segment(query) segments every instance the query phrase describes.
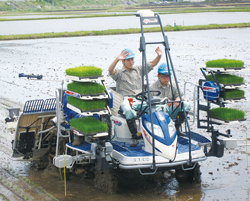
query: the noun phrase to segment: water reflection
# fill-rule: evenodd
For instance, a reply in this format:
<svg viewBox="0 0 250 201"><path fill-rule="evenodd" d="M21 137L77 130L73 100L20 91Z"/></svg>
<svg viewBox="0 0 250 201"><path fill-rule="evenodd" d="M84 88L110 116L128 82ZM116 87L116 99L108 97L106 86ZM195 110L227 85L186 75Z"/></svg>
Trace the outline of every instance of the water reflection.
<svg viewBox="0 0 250 201"><path fill-rule="evenodd" d="M132 16L109 17L95 18L86 18L66 19L36 20L28 21L18 21L0 22L1 29L0 30L0 35L19 34L39 33L54 32L66 32L81 31L98 30L117 29L136 28L140 28L139 19L132 15ZM177 25L187 26L192 25L220 24L235 23L248 23L250 16L250 12L228 12L224 13L214 12L210 12L208 13L197 13L179 14L175 14L161 15L161 19L163 26L168 25L174 26L174 22Z"/></svg>

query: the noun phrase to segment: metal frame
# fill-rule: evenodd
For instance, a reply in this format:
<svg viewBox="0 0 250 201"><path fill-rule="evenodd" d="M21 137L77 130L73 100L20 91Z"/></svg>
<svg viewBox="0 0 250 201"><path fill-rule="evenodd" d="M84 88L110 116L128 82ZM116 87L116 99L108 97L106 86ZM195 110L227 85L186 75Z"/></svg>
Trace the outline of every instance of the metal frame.
<svg viewBox="0 0 250 201"><path fill-rule="evenodd" d="M180 90L175 72L172 60L170 54L170 49L167 36L165 35L161 21L160 17L158 13L154 13L154 16L141 16L141 14L137 13L135 15L140 18L141 32L140 43L140 47L139 49L142 53L142 65L144 70L142 72L142 86L145 86L144 85L144 73L145 71L147 91L150 117L151 121L152 138L153 142L152 150L153 156L153 161L151 169L155 169L156 168L155 163L155 156L154 131L152 118L151 97L149 91L150 91L149 86L149 81L147 67L146 50L146 46L150 44L161 44L165 46L166 62L171 68L173 73L174 78L178 92L180 99L180 106L183 102L181 95ZM147 25L158 25L160 26L163 39L163 41L155 42L146 42L144 34L144 30L143 27ZM185 109L183 109L185 119L189 134L189 159L187 163L189 165L193 164L192 163L191 148L191 142L190 127L188 121L187 115ZM143 102L145 90L144 87L142 89L142 96L143 98L142 100ZM173 88L171 76L170 77L171 89L173 93Z"/></svg>

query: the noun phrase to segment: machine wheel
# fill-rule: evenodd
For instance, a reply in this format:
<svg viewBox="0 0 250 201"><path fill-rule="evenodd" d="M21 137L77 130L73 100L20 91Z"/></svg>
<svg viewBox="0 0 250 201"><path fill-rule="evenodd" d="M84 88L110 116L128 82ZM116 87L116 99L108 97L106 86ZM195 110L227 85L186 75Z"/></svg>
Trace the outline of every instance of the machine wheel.
<svg viewBox="0 0 250 201"><path fill-rule="evenodd" d="M175 175L176 179L180 182L183 181L187 181L189 182L198 184L201 183L201 179L200 176L201 174L200 169L200 165L197 163L193 169L189 170L176 169Z"/></svg>
<svg viewBox="0 0 250 201"><path fill-rule="evenodd" d="M115 170L113 168L109 168L99 171L96 168L94 182L95 187L96 187L101 190L107 193L112 194L116 193L118 189L118 185L117 174L116 170Z"/></svg>

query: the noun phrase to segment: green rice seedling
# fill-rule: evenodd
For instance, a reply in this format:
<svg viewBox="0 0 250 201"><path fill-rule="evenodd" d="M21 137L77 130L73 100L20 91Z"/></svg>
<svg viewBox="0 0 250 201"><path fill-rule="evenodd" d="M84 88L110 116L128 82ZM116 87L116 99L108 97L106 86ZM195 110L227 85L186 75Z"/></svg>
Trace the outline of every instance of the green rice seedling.
<svg viewBox="0 0 250 201"><path fill-rule="evenodd" d="M240 67L244 67L244 62L240 60L228 59L218 59L216 60L211 60L207 62L206 63L206 67L209 67L214 68L212 67L219 68L231 68Z"/></svg>
<svg viewBox="0 0 250 201"><path fill-rule="evenodd" d="M210 110L209 113L209 117L223 120L228 121L244 119L245 115L245 112L240 110L228 108L224 108L220 107L219 108L215 108Z"/></svg>
<svg viewBox="0 0 250 201"><path fill-rule="evenodd" d="M226 90L221 92L220 94L220 98L221 97L225 99L229 99L240 98L244 97L245 92L243 90L235 89L226 89Z"/></svg>
<svg viewBox="0 0 250 201"><path fill-rule="evenodd" d="M71 126L87 134L101 132L103 132L107 131L107 124L101 121L100 121L93 117L84 117L86 118L71 119L70 122Z"/></svg>
<svg viewBox="0 0 250 201"><path fill-rule="evenodd" d="M86 77L97 76L101 76L102 74L102 69L92 66L79 66L81 67L77 67L66 69L66 75L68 75L80 77Z"/></svg>
<svg viewBox="0 0 250 201"><path fill-rule="evenodd" d="M97 83L89 82L73 82L67 85L67 89L74 92L84 95L91 94L99 94L104 93L105 87L102 85Z"/></svg>
<svg viewBox="0 0 250 201"><path fill-rule="evenodd" d="M215 74L215 77L219 83L224 84L237 84L244 83L244 78L239 76L228 74ZM214 79L212 75L207 75L207 79L210 81L214 81Z"/></svg>
<svg viewBox="0 0 250 201"><path fill-rule="evenodd" d="M67 99L69 104L70 104L84 111L93 110L95 110L104 109L106 104L105 100L83 100L76 98L72 96L68 96Z"/></svg>

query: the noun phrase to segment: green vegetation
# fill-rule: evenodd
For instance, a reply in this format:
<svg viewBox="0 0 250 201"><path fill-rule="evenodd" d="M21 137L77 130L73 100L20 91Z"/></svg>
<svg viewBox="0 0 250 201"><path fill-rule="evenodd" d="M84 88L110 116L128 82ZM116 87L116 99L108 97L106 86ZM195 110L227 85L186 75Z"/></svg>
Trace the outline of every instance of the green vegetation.
<svg viewBox="0 0 250 201"><path fill-rule="evenodd" d="M235 75L227 74L215 74L215 77L219 83L224 84L237 84L244 83L244 79L245 78L241 77ZM215 81L212 75L208 75L207 78L207 80L215 82L213 81Z"/></svg>
<svg viewBox="0 0 250 201"><path fill-rule="evenodd" d="M101 109L105 109L106 102L104 101L106 100L83 100L76 98L72 96L68 96L67 99L69 104L70 104L82 110L82 111L97 110Z"/></svg>
<svg viewBox="0 0 250 201"><path fill-rule="evenodd" d="M101 76L102 74L102 69L92 66L79 66L81 67L77 67L66 69L66 74L68 75L80 77L86 77L97 76Z"/></svg>
<svg viewBox="0 0 250 201"><path fill-rule="evenodd" d="M245 112L240 110L228 108L224 108L220 107L220 108L211 109L209 112L209 117L223 120L227 121L238 120L244 119L245 115Z"/></svg>
<svg viewBox="0 0 250 201"><path fill-rule="evenodd" d="M8 35L0 35L0 40L9 40L30 39L48 38L67 37L92 36L109 35L128 34L141 33L141 29L139 28L130 28L128 29L112 29L108 30L90 31L83 31L69 32L53 33L55 32L50 33L30 34ZM183 26L172 26L168 25L164 27L163 28L165 32L178 31L200 30L213 29L237 28L250 27L250 22L248 23L226 24L215 24L205 25ZM159 32L161 28L157 27L152 27L154 28L146 28L144 29L144 33L155 32Z"/></svg>
<svg viewBox="0 0 250 201"><path fill-rule="evenodd" d="M204 2L199 2L195 3L189 2L181 2L169 1L172 3L164 4L160 4L148 3L153 1L151 0L129 0L130 5L127 4L128 1L112 0L34 0L32 1L16 1L0 2L0 11L11 12L65 12L75 11L94 12L92 11L99 12L106 12L110 11L119 12L131 12L135 10L144 9L150 9L156 12L175 13L202 12L240 12L244 11L249 12L249 2L245 1L229 2L231 1L222 1L208 0Z"/></svg>
<svg viewBox="0 0 250 201"><path fill-rule="evenodd" d="M215 60L211 60L207 62L206 63L206 67L217 68L231 68L240 67L244 67L244 62L240 60L228 59L219 59Z"/></svg>
<svg viewBox="0 0 250 201"><path fill-rule="evenodd" d="M103 94L105 89L105 87L104 86L97 83L89 82L72 82L67 85L67 89L74 92L84 95L93 94Z"/></svg>
<svg viewBox="0 0 250 201"><path fill-rule="evenodd" d="M107 124L104 123L92 117L84 117L86 118L71 119L70 122L71 126L87 134L100 132L104 132L107 131Z"/></svg>
<svg viewBox="0 0 250 201"><path fill-rule="evenodd" d="M235 89L226 89L226 90L221 92L220 95L222 98L227 99L241 98L244 97L245 93L243 90Z"/></svg>

